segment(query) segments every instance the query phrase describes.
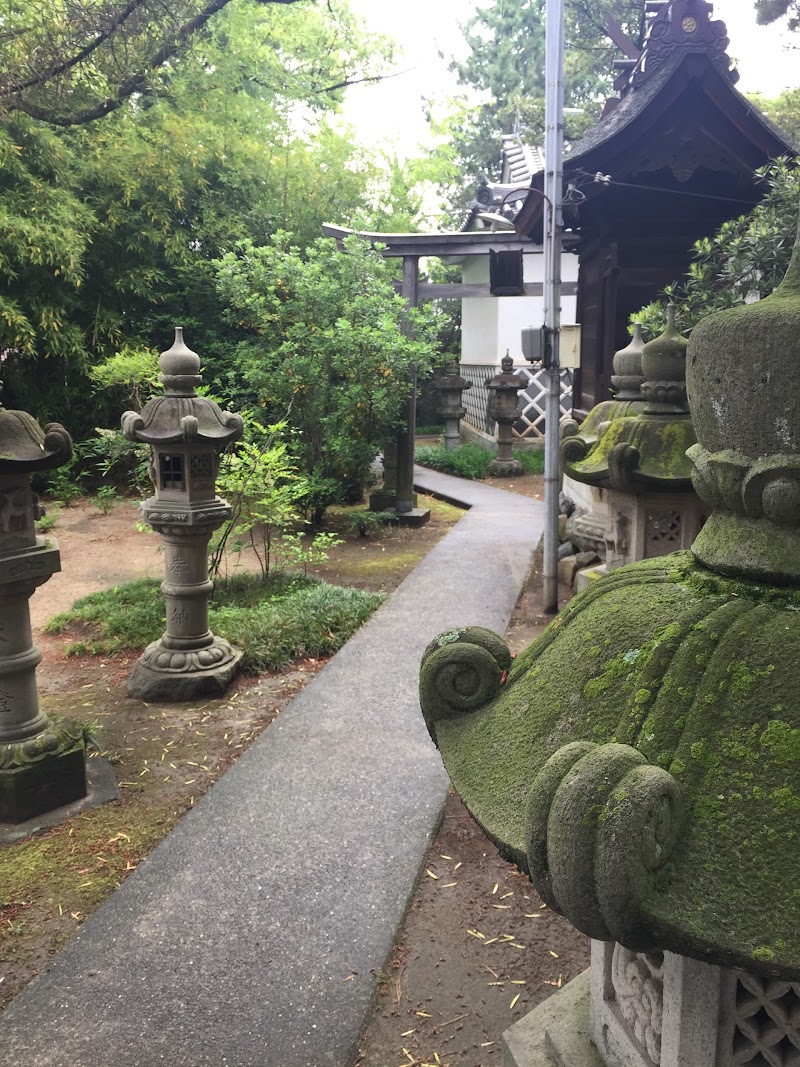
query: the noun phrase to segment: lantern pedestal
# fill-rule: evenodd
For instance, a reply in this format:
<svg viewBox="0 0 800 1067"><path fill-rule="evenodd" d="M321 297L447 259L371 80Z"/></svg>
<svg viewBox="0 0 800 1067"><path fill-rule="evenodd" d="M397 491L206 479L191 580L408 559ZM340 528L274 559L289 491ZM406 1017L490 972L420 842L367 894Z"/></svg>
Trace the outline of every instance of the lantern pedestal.
<svg viewBox="0 0 800 1067"><path fill-rule="evenodd" d="M148 701L172 700L188 701L202 697L222 695L239 670L243 652L234 648L223 638L212 633L208 625L208 600L214 584L208 579L207 551L211 534L230 517L230 507L219 498L207 503L177 508L154 497L142 504L143 519L161 535L164 544L166 577L161 587L166 599L166 630L162 637L147 647L132 671L128 685L129 696Z"/></svg>

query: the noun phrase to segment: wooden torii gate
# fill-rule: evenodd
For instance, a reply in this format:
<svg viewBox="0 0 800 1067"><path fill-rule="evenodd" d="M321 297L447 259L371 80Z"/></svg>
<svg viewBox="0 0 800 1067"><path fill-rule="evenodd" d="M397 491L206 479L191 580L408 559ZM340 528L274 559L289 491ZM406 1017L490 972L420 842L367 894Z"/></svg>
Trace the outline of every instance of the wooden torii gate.
<svg viewBox="0 0 800 1067"><path fill-rule="evenodd" d="M419 281L419 262L422 257L457 257L486 256L492 251L540 251L542 247L528 238L521 238L513 231L446 232L429 234L421 233L376 233L359 231L331 224L323 224L324 235L335 239L341 251L345 237L353 234L373 245L380 245L380 253L386 258L402 258L403 268L400 292L409 308L414 308L423 300L471 297L493 297L489 283L462 283L432 284ZM384 453L384 488L371 496L372 507L380 501L380 510L393 507L400 522L407 525L421 525L429 519L429 511L417 508L413 485L417 382L416 371L412 370L406 413L406 423L394 442L387 442ZM542 295L542 283L524 283L520 295Z"/></svg>

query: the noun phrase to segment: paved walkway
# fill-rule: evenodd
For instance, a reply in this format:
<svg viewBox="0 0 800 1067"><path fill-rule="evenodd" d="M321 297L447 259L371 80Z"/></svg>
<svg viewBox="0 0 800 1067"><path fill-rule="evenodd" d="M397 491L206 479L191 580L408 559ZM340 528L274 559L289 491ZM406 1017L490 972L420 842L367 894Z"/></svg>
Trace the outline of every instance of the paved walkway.
<svg viewBox="0 0 800 1067"><path fill-rule="evenodd" d="M471 508L376 613L84 926L48 970L11 1003L0 1023L0 1065L12 1067L351 1067L382 968L411 896L422 861L440 819L448 782L417 705L417 671L423 649L435 635L456 625L479 624L504 632L542 530L542 504L496 488L418 470L418 487Z"/></svg>

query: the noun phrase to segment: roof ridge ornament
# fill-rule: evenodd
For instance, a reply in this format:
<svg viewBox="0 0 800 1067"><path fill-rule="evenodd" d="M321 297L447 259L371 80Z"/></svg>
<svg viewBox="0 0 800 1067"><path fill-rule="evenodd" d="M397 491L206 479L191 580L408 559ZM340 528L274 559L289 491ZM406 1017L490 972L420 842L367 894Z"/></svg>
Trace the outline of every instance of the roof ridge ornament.
<svg viewBox="0 0 800 1067"><path fill-rule="evenodd" d="M669 0L654 15L649 23L641 56L631 71L624 71L616 86L623 96L628 92L639 88L647 79L677 52L704 52L727 78L735 85L739 77L727 52L729 41L725 22L712 19L713 5L707 0Z"/></svg>

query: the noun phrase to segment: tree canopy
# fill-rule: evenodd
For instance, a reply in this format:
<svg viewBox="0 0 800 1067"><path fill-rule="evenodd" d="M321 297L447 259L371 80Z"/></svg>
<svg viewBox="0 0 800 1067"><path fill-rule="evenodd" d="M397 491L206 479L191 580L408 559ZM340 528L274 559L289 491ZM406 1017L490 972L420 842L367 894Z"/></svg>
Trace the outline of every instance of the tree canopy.
<svg viewBox="0 0 800 1067"><path fill-rule="evenodd" d="M465 93L452 103L444 118L432 116L433 129L443 139L432 160L433 173L441 186L448 188L448 199L456 212L462 208L476 179L483 173L498 178L500 135L520 130L526 142L534 146L542 143L544 132L545 58L545 0L496 0L483 7L461 28L469 51L465 60L450 63ZM639 54L644 32L644 6L640 0L567 0L565 12L565 105L581 112L566 116L566 138L577 138L596 118L613 81L612 61L623 54L633 58Z"/></svg>
<svg viewBox="0 0 800 1067"><path fill-rule="evenodd" d="M21 111L34 118L62 126L79 125L102 117L122 106L132 96L160 90L171 77L176 59L197 45L209 20L229 4L230 0L53 0L45 5L39 0L11 0L0 20L0 109L6 112ZM351 81L372 76L368 53L358 53L362 70L355 70L351 62L358 50L350 45L352 25L343 8L329 5L329 13L337 24L330 38L328 59L320 64L318 52L295 53L283 73L299 81L308 99L320 94L335 92ZM259 0L261 7L297 5L304 0Z"/></svg>
<svg viewBox="0 0 800 1067"><path fill-rule="evenodd" d="M243 240L265 245L277 230L291 230L300 248L314 241L326 219L367 218L388 196L379 161L361 149L335 116L343 85L352 78L377 75L391 54L388 44L365 33L343 0L288 4L237 0L209 19L147 85L101 119L66 126L39 118L19 106L0 113L0 371L7 401L28 408L44 421L58 417L80 438L100 422L114 423L117 412L102 413L102 396L93 397L89 369L125 346L150 347L170 338L174 322L181 322L212 377L227 367L240 334L223 320L212 263ZM37 96L51 109L88 101L77 66L63 85L56 76ZM86 1L87 10L110 11L107 0ZM87 92L109 85L88 75ZM35 0L25 0L25 9L44 19ZM196 9L167 3L173 14Z"/></svg>

